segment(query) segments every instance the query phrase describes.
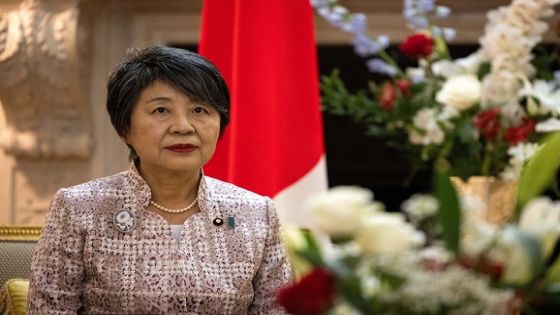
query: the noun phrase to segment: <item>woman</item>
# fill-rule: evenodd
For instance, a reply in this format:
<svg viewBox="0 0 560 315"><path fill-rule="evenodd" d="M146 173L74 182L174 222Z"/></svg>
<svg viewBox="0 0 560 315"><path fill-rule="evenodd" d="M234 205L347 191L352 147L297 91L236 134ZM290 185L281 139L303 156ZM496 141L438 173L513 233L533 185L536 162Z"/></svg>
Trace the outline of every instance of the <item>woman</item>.
<svg viewBox="0 0 560 315"><path fill-rule="evenodd" d="M174 48L152 47L131 54L109 77L107 107L114 128L129 148L133 165L127 171L76 186L59 190L56 194L33 259L28 300L28 314L74 313L95 314L274 314L283 312L275 303L275 290L291 281L292 274L279 235L279 223L271 200L227 183L205 176L201 168L213 155L217 141L223 133L229 119L229 96L225 81L212 64L197 54Z"/></svg>

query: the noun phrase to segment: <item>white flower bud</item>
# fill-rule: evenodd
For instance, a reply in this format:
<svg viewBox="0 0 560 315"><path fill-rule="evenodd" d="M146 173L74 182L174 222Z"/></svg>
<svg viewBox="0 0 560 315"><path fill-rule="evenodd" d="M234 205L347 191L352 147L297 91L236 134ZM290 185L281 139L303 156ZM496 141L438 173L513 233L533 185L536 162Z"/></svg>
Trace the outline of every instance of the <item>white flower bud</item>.
<svg viewBox="0 0 560 315"><path fill-rule="evenodd" d="M404 216L399 213L380 213L366 217L356 235L355 240L364 253L372 254L393 253L403 251L422 244L425 240L425 236L404 220Z"/></svg>
<svg viewBox="0 0 560 315"><path fill-rule="evenodd" d="M519 228L539 239L542 245L543 254L545 258L550 255L560 235L560 203L558 202L553 203L548 197L540 197L528 203L523 210L519 223Z"/></svg>
<svg viewBox="0 0 560 315"><path fill-rule="evenodd" d="M453 77L452 77L445 82L441 90L437 93L436 98L437 101L443 104L451 106L460 111L466 110L479 102L481 94L481 82L473 75L458 75Z"/></svg>
<svg viewBox="0 0 560 315"><path fill-rule="evenodd" d="M334 238L341 237L350 237L356 232L362 221L366 216L374 212L375 207L372 207L372 202L373 196L372 192L364 188L349 186L340 186L331 189L328 191L310 198L307 202L305 206L310 213L314 226L319 230Z"/></svg>

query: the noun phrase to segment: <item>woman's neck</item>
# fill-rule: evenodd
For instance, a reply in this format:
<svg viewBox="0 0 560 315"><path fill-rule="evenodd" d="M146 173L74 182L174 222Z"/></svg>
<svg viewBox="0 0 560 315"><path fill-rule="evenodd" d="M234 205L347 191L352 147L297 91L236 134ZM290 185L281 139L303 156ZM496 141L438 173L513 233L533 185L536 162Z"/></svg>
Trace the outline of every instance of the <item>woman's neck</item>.
<svg viewBox="0 0 560 315"><path fill-rule="evenodd" d="M198 186L201 174L200 170L196 170L188 172L180 172L163 169L152 169L144 165L138 165L138 171L147 183L151 190L152 196L152 200L163 206L170 208L182 208L191 203L197 196Z"/></svg>

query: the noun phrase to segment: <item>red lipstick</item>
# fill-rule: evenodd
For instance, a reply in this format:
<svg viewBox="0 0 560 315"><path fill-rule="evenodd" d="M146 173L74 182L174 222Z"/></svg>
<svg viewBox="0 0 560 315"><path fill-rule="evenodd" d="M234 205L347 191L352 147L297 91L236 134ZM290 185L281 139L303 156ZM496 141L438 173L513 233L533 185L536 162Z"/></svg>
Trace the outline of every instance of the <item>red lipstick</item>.
<svg viewBox="0 0 560 315"><path fill-rule="evenodd" d="M178 153L186 153L191 152L197 149L198 147L194 145L190 144L174 144L176 145L168 146L165 148L169 150Z"/></svg>

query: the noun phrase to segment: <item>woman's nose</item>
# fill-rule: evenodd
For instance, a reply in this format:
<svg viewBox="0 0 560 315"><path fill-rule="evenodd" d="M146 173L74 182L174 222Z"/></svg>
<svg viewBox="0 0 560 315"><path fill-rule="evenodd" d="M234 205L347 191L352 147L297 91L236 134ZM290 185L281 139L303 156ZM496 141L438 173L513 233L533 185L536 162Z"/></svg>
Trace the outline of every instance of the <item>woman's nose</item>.
<svg viewBox="0 0 560 315"><path fill-rule="evenodd" d="M187 134L193 132L194 132L194 127L192 123L190 121L187 116L180 115L175 118L171 127L170 130L171 133L183 134Z"/></svg>

